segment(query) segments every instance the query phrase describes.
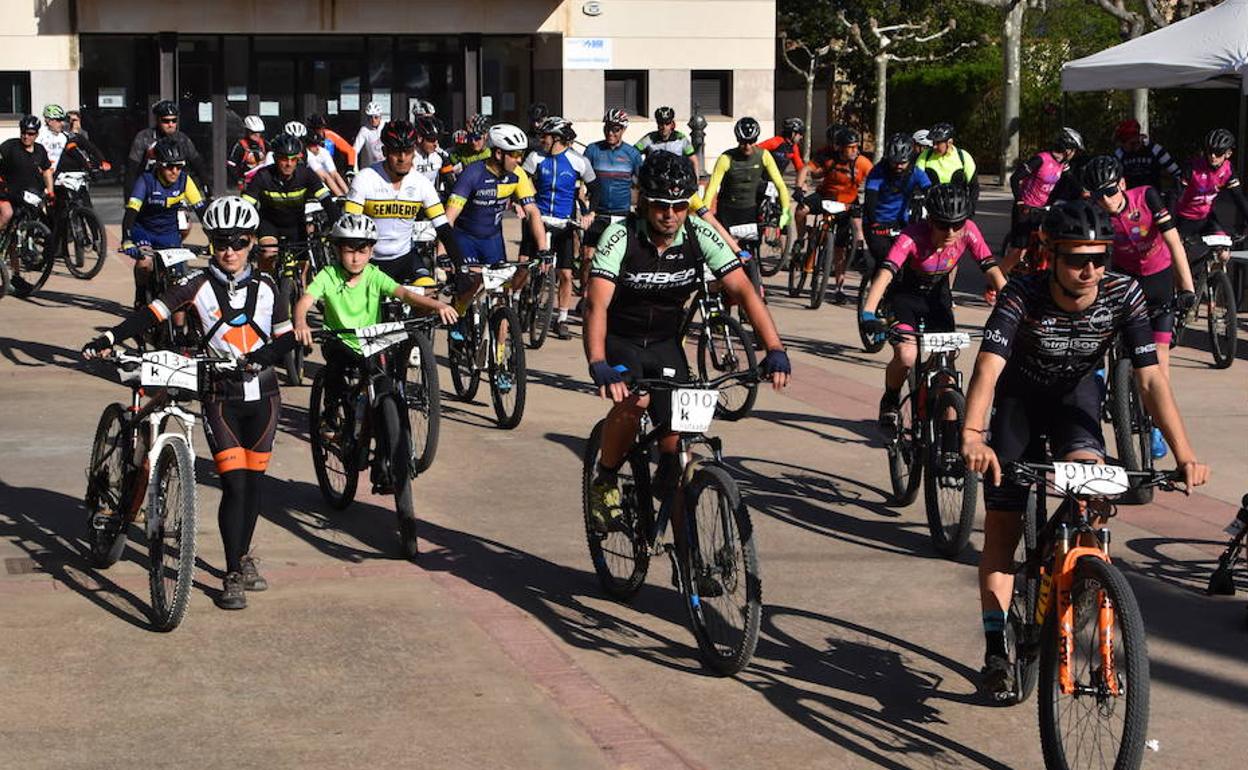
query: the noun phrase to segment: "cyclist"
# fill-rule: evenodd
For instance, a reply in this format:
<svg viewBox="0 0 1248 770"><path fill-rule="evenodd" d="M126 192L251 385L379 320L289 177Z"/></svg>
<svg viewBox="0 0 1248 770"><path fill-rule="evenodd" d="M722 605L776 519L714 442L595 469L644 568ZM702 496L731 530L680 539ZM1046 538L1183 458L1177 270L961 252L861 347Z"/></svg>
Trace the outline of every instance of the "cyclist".
<svg viewBox="0 0 1248 770"><path fill-rule="evenodd" d="M546 118L539 130L542 148L528 155L521 168L532 178L537 208L544 217L562 220L578 218L578 200L585 194L581 191L595 180L595 173L586 158L568 148L569 134L574 135L571 123L558 116ZM548 226L547 231L550 236L550 248L555 252L558 287L557 303L558 313L555 322L556 335L561 339L569 339L568 316L572 306L574 254L574 229L567 226L552 228ZM532 257L539 251L530 229L524 229L519 253Z"/></svg>
<svg viewBox="0 0 1248 770"><path fill-rule="evenodd" d="M341 197L347 193L348 185L340 174L330 151L326 146L326 141L319 137L317 133L309 128L302 140L304 148L303 158L305 165L315 173L335 197Z"/></svg>
<svg viewBox="0 0 1248 770"><path fill-rule="evenodd" d="M223 488L218 518L227 564L222 590L215 603L223 609L236 610L246 608L245 591L261 591L268 588L250 548L261 505L261 481L269 463L281 407L277 378L272 366L283 359L296 343L285 303L279 302L272 278L251 269L248 259L260 218L254 206L236 195L215 199L202 217L214 253L208 268L178 285L83 347L84 358L107 355L113 343L140 336L179 308L192 307L203 331L204 351L247 364L243 370L213 375L202 401L205 434Z"/></svg>
<svg viewBox="0 0 1248 770"><path fill-rule="evenodd" d="M384 159L381 141L382 117L384 111L380 102L372 101L365 106L365 122L361 126L352 147L356 156L356 170L362 167L368 167Z"/></svg>
<svg viewBox="0 0 1248 770"><path fill-rule="evenodd" d="M933 184L944 183L958 183L967 185L971 192L972 208L971 213L973 217L979 199L980 185L975 162L972 156L960 147L954 145L955 131L953 125L946 122L940 122L931 127L924 138L930 145L926 147L918 154L915 164L918 169L927 173Z"/></svg>
<svg viewBox="0 0 1248 770"><path fill-rule="evenodd" d="M770 152L778 168L782 174L787 172L790 163L792 163L796 174L794 189L800 191L804 189L804 185L809 172L809 166L802 157L801 143L805 133L805 125L802 119L794 117L783 120L780 134L759 143L759 147Z"/></svg>
<svg viewBox="0 0 1248 770"><path fill-rule="evenodd" d="M381 134L385 160L363 170L353 179L344 208L347 213L367 215L375 221L380 236L372 254L372 261L385 273L397 282L415 281L427 285L432 283L434 266L423 261L420 250L413 248L414 230L419 214L431 222L438 238L455 264L461 264L460 254L442 203L431 183L422 174L412 172L418 135L410 122L400 119L387 123Z"/></svg>
<svg viewBox="0 0 1248 770"><path fill-rule="evenodd" d="M450 157L453 164L454 170L457 174L472 163L489 158L491 154L490 149L486 145L486 138L491 122L488 116L478 114L473 116L467 121L463 143L458 142Z"/></svg>
<svg viewBox="0 0 1248 770"><path fill-rule="evenodd" d="M1015 202L1012 212L1008 246L1002 262L1002 268L1008 276L1018 262L1044 218L1046 209L1054 202L1054 193L1068 173L1071 161L1084 147L1082 136L1072 128L1062 127L1047 150L1040 152L1018 167L1009 178Z"/></svg>
<svg viewBox="0 0 1248 770"><path fill-rule="evenodd" d="M283 133L274 139L271 145L274 161L272 165L263 167L252 177L241 197L258 208L260 219L258 234L260 270L271 274L274 266L273 261L277 254L279 238L291 243L299 243L307 240L305 204L314 200L320 202L332 220L337 216L337 207L329 190L315 171L300 162L303 152L303 141L288 133Z"/></svg>
<svg viewBox="0 0 1248 770"><path fill-rule="evenodd" d="M949 276L968 249L985 273L992 288L1000 291L1006 280L979 229L971 219L972 199L968 188L961 184L944 183L933 186L927 196L928 219L907 225L882 262L863 305L862 321L866 325L879 325L874 311L894 280L900 281L890 296L895 330L917 332L921 323L925 332L951 332L956 330ZM880 403L879 424L886 435L891 435L898 425L900 390L917 357L917 344L912 337L902 336L893 343L893 356L885 370L885 391ZM956 447L946 447L944 451L956 451Z"/></svg>
<svg viewBox="0 0 1248 770"><path fill-rule="evenodd" d="M13 204L22 204L24 191L41 193L49 202L54 198L52 168L45 148L36 141L41 126L39 119L31 114L19 120L19 137L9 139L0 144L0 188L7 187L6 197L0 198L0 231L7 227L13 216ZM21 275L13 275L11 280L25 282Z"/></svg>
<svg viewBox="0 0 1248 770"><path fill-rule="evenodd" d="M550 115L548 106L543 102L536 102L531 104L528 110L529 126L529 138L528 153L532 153L541 149L541 139L540 130L544 122Z"/></svg>
<svg viewBox="0 0 1248 770"><path fill-rule="evenodd" d="M305 124L309 133L316 136L320 140L331 159L335 158L340 151L343 155L344 169L354 169L356 164L356 152L352 144L334 130L330 129L324 116L320 114L313 114L308 116Z"/></svg>
<svg viewBox="0 0 1248 770"><path fill-rule="evenodd" d="M1223 192L1229 193L1242 221L1248 218L1248 203L1245 199L1241 185L1229 160L1235 147L1235 137L1229 130L1218 128L1209 132L1204 141L1204 153L1192 160L1184 175L1185 187L1175 207L1179 234L1185 242L1201 235L1224 231L1213 208L1217 196Z"/></svg>
<svg viewBox="0 0 1248 770"><path fill-rule="evenodd" d="M441 130L441 123L431 115L420 115L412 122L418 138L413 163L413 170L426 178L444 198L448 194L454 182L454 165L448 153L439 148L438 141Z"/></svg>
<svg viewBox="0 0 1248 770"><path fill-rule="evenodd" d="M896 237L894 233L902 228L909 222L916 197L934 184L928 175L910 162L914 158L912 137L905 133L897 133L890 136L885 146L880 163L874 166L866 178L864 208L864 228L866 236L867 253L864 276L873 276L878 266L882 265Z"/></svg>
<svg viewBox="0 0 1248 770"><path fill-rule="evenodd" d="M582 250L584 260L588 262L601 235L612 219L628 215L632 206L632 182L642 167L643 157L636 148L623 142L622 137L630 121L626 110L611 108L605 113L603 121L604 139L590 144L584 154L595 174L596 179L589 187L590 208L594 215L594 219L583 235Z"/></svg>
<svg viewBox="0 0 1248 770"><path fill-rule="evenodd" d="M764 181L771 181L778 192L781 215L779 225L782 230L787 226L791 216L789 191L771 153L759 148L757 141L761 132L761 125L753 117L743 117L734 124L734 135L739 145L721 154L716 161L703 198L714 207L716 218L726 227L759 222L759 203Z"/></svg>
<svg viewBox="0 0 1248 770"><path fill-rule="evenodd" d="M44 106L43 115L44 125L41 127L36 141L46 149L51 166L55 169L68 142L68 134L64 131L65 126L66 112L60 105L54 104Z"/></svg>
<svg viewBox="0 0 1248 770"><path fill-rule="evenodd" d="M1051 252L1051 270L1013 278L1000 294L988 322L968 390L962 452L970 470L984 474L985 538L978 570L986 647L984 674L986 688L997 695L1014 690L1006 636L1006 620L1013 590L1011 568L1027 501L1027 489L1003 477L1002 468L1012 460L1045 461L1042 436L1047 435L1051 456L1060 460L1102 463L1106 451L1100 425L1100 394L1093 375L1118 335L1124 338L1144 403L1169 441L1188 489L1204 483L1209 472L1192 451L1167 379L1160 371L1143 292L1132 277L1106 272L1115 233L1107 212L1084 199L1058 204L1044 217L1040 246Z"/></svg>
<svg viewBox="0 0 1248 770"><path fill-rule="evenodd" d="M642 412L649 409L657 426L670 422L670 404L630 392L619 366L638 377L674 376L678 380L689 380L689 369L679 336L685 302L699 287L704 266L722 282L723 290L744 308L767 353L761 365L777 389L787 384L791 365L768 311L728 246L708 224L688 217L689 197L698 185L690 161L670 153L656 152L648 157L638 179L642 201L637 214L607 228L596 251L586 295L584 347L592 379L602 397L614 401L604 429L600 459L590 490L592 515L598 531L606 531L621 513L621 498L615 475L636 435ZM676 484L676 434L672 434L660 442L661 457L654 487L660 496Z"/></svg>
<svg viewBox="0 0 1248 770"><path fill-rule="evenodd" d="M124 175L123 192L129 192L137 178L154 164L153 148L161 138L170 137L180 145L187 163L187 168L195 178L204 194L208 196L208 170L200 154L189 137L179 130L179 109L175 101L161 100L151 107L157 125L138 132L132 141Z"/></svg>
<svg viewBox="0 0 1248 770"><path fill-rule="evenodd" d="M265 127L263 119L256 115L249 115L244 118L244 128L246 132L231 148L227 160L227 172L230 184L240 190L244 187L246 174L262 164L268 152L267 144L263 134Z"/></svg>
<svg viewBox="0 0 1248 770"><path fill-rule="evenodd" d="M1120 122L1115 129L1114 138L1118 146L1114 151L1114 156L1122 165L1127 190L1146 185L1161 190L1162 171L1170 175L1173 180L1176 189L1181 189L1183 182L1181 168L1164 147L1141 133L1140 124L1134 119L1127 119Z"/></svg>
<svg viewBox="0 0 1248 770"><path fill-rule="evenodd" d="M843 125L832 125L827 128L828 145L817 152L812 159L812 175L820 181L816 191L802 200L797 207L797 228L799 242L804 238L806 215L812 211L822 211L822 199L830 199L849 205L853 232L842 229L834 246L834 275L835 285L834 304L844 304L847 300L843 288L845 277L845 256L850 236L862 241L862 216L858 205L860 188L873 167L871 162L860 153L861 139L857 130Z"/></svg>
<svg viewBox="0 0 1248 770"><path fill-rule="evenodd" d="M688 157L693 165L695 173L699 172L698 161L690 137L676 129L675 110L668 106L661 106L654 111L656 129L645 134L634 146L644 157L652 151L661 150L684 157Z"/></svg>

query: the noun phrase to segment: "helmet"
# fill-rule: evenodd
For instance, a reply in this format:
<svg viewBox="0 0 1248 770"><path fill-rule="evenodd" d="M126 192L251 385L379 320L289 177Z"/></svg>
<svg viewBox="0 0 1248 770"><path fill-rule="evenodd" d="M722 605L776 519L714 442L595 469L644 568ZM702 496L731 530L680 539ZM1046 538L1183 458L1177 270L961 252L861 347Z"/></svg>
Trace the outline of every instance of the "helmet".
<svg viewBox="0 0 1248 770"><path fill-rule="evenodd" d="M430 101L422 99L417 99L412 106L412 115L414 119L419 116L431 116L436 114L436 108Z"/></svg>
<svg viewBox="0 0 1248 770"><path fill-rule="evenodd" d="M882 157L885 162L892 164L904 164L909 163L913 156L913 140L910 135L903 133L895 133L889 137L885 145Z"/></svg>
<svg viewBox="0 0 1248 770"><path fill-rule="evenodd" d="M566 144L570 144L576 139L577 135L571 123L566 123L564 130L561 137L562 141Z"/></svg>
<svg viewBox="0 0 1248 770"><path fill-rule="evenodd" d="M528 136L519 128L511 124L501 123L490 127L488 134L488 145L493 148L508 151L522 151L528 149Z"/></svg>
<svg viewBox="0 0 1248 770"><path fill-rule="evenodd" d="M668 106L661 106L655 110L654 117L657 124L664 124L673 123L675 120L675 110Z"/></svg>
<svg viewBox="0 0 1248 770"><path fill-rule="evenodd" d="M562 141L566 141L565 136L571 125L568 121L559 116L549 116L543 120L538 129L538 135L554 135Z"/></svg>
<svg viewBox="0 0 1248 770"><path fill-rule="evenodd" d="M265 130L265 125L263 119L256 115L248 115L243 121L245 129L251 133L263 133Z"/></svg>
<svg viewBox="0 0 1248 770"><path fill-rule="evenodd" d="M296 138L303 138L308 132L307 127L302 123L298 121L290 121L285 124L283 129L284 133Z"/></svg>
<svg viewBox="0 0 1248 770"><path fill-rule="evenodd" d="M32 115L27 115L20 119L19 124L19 130L21 133L38 132L40 128L40 119Z"/></svg>
<svg viewBox="0 0 1248 770"><path fill-rule="evenodd" d="M320 114L310 114L304 123L309 131L316 131L327 127L327 122L325 117Z"/></svg>
<svg viewBox="0 0 1248 770"><path fill-rule="evenodd" d="M921 129L914 132L912 136L912 141L922 147L931 147L933 143L930 137L930 129Z"/></svg>
<svg viewBox="0 0 1248 770"><path fill-rule="evenodd" d="M451 140L454 145L464 145L468 143L468 132L462 129L459 129L452 133Z"/></svg>
<svg viewBox="0 0 1248 770"><path fill-rule="evenodd" d="M1054 148L1060 150L1081 150L1085 149L1083 139L1080 133L1075 129L1068 127L1062 127L1055 138L1054 143Z"/></svg>
<svg viewBox="0 0 1248 770"><path fill-rule="evenodd" d="M55 119L62 120L66 119L66 112L60 105L54 104L49 104L44 107L43 112L43 118L49 120Z"/></svg>
<svg viewBox="0 0 1248 770"><path fill-rule="evenodd" d="M783 136L789 137L797 133L805 133L805 125L803 120L799 118L794 117L783 120L781 132Z"/></svg>
<svg viewBox="0 0 1248 770"><path fill-rule="evenodd" d="M1114 133L1115 139L1119 142L1125 142L1140 135L1141 129L1139 122L1133 118L1121 121L1117 126Z"/></svg>
<svg viewBox="0 0 1248 770"><path fill-rule="evenodd" d="M413 126L416 133L419 138L424 138L437 139L441 132L441 127L438 120L429 114L418 114L413 121Z"/></svg>
<svg viewBox="0 0 1248 770"><path fill-rule="evenodd" d="M171 137L166 137L156 142L152 150L154 159L158 165L165 165L184 164L186 160L181 144Z"/></svg>
<svg viewBox="0 0 1248 770"><path fill-rule="evenodd" d="M370 101L366 106L364 111L365 115L371 117L378 116L378 117L383 115L384 111L381 103L374 101Z"/></svg>
<svg viewBox="0 0 1248 770"><path fill-rule="evenodd" d="M231 195L214 199L205 212L202 220L204 228L211 232L234 231L254 231L259 225L259 215L255 206L239 196Z"/></svg>
<svg viewBox="0 0 1248 770"><path fill-rule="evenodd" d="M932 143L949 141L954 138L955 133L954 126L947 122L941 122L932 126L928 132L927 137Z"/></svg>
<svg viewBox="0 0 1248 770"><path fill-rule="evenodd" d="M330 234L330 239L335 241L344 240L360 240L376 242L379 237L377 228L373 219L363 214L343 213L335 223Z"/></svg>
<svg viewBox="0 0 1248 770"><path fill-rule="evenodd" d="M836 135L841 129L845 128L844 124L834 123L836 124L829 124L825 130L825 136L828 143L831 144L835 142Z"/></svg>
<svg viewBox="0 0 1248 770"><path fill-rule="evenodd" d="M1044 219L1040 229L1050 242L1102 243L1112 242L1114 238L1114 230L1109 214L1102 208L1085 199L1080 199L1053 206Z"/></svg>
<svg viewBox="0 0 1248 770"><path fill-rule="evenodd" d="M407 150L413 148L417 141L417 134L416 130L409 121L402 119L388 121L381 131L381 142L384 150Z"/></svg>
<svg viewBox="0 0 1248 770"><path fill-rule="evenodd" d="M697 189L697 179L691 164L686 158L664 151L656 151L648 154L638 176L638 184L641 195L650 200L677 202L688 199Z"/></svg>
<svg viewBox="0 0 1248 770"><path fill-rule="evenodd" d="M476 114L469 118L466 124L466 127L469 133L479 136L485 136L490 126L491 121L489 116L481 114Z"/></svg>
<svg viewBox="0 0 1248 770"><path fill-rule="evenodd" d="M617 108L613 108L606 111L603 118L604 126L611 125L616 125L626 128L629 124L629 117L627 111Z"/></svg>
<svg viewBox="0 0 1248 770"><path fill-rule="evenodd" d="M547 106L544 102L537 102L530 105L528 112L528 116L531 122L535 123L541 121L549 115L549 110Z"/></svg>
<svg viewBox="0 0 1248 770"><path fill-rule="evenodd" d="M179 116L179 109L177 104L170 100L160 100L152 108L152 113L156 118L175 117Z"/></svg>
<svg viewBox="0 0 1248 770"><path fill-rule="evenodd" d="M1090 192L1094 192L1117 184L1123 178L1123 166L1115 157L1107 155L1100 155L1092 158L1086 162L1081 171L1080 180L1084 188Z"/></svg>
<svg viewBox="0 0 1248 770"><path fill-rule="evenodd" d="M972 201L969 189L963 184L944 183L932 186L928 191L925 204L931 221L938 223L956 224L969 219Z"/></svg>
<svg viewBox="0 0 1248 770"><path fill-rule="evenodd" d="M852 145L858 145L862 142L860 135L855 129L841 125L835 133L832 142L836 147L846 147Z"/></svg>
<svg viewBox="0 0 1248 770"><path fill-rule="evenodd" d="M1209 132L1204 141L1204 147L1206 152L1213 154L1223 154L1235 148L1236 141L1234 136L1229 130L1222 128L1217 128Z"/></svg>
<svg viewBox="0 0 1248 770"><path fill-rule="evenodd" d="M761 128L759 123L756 119L747 116L742 118L737 121L734 127L734 135L739 143L753 143L757 141L761 132Z"/></svg>
<svg viewBox="0 0 1248 770"><path fill-rule="evenodd" d="M303 150L303 141L299 138L289 133L282 133L273 139L269 147L274 157L292 157L299 156Z"/></svg>

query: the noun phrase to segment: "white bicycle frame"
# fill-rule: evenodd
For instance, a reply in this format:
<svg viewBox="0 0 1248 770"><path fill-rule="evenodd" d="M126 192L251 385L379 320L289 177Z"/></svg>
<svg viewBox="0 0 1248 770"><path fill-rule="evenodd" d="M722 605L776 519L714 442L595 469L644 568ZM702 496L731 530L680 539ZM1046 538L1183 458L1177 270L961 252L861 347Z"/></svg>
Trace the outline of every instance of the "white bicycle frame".
<svg viewBox="0 0 1248 770"><path fill-rule="evenodd" d="M147 455L147 508L148 512L156 509L157 497L159 490L156 484L157 459L166 444L181 442L185 444L192 458L196 457L192 435L196 417L176 404L171 403L149 414L146 419L148 424L150 440ZM149 539L158 533L158 522L154 516L148 515L145 519L146 534ZM166 417L172 417L180 423L181 431L168 430L161 432L160 427ZM194 485L196 481L192 464L190 484Z"/></svg>

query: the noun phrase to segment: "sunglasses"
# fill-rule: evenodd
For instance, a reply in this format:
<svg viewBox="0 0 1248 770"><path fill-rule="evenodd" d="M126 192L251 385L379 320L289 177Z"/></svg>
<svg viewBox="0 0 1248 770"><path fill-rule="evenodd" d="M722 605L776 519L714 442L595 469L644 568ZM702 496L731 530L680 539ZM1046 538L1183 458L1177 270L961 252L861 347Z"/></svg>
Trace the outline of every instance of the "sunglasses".
<svg viewBox="0 0 1248 770"><path fill-rule="evenodd" d="M518 150L508 151L505 154L507 157L519 160L524 158L525 152Z"/></svg>
<svg viewBox="0 0 1248 770"><path fill-rule="evenodd" d="M162 163L158 165L162 168L169 169L179 169L183 168L187 164L184 162L174 162L172 163Z"/></svg>
<svg viewBox="0 0 1248 770"><path fill-rule="evenodd" d="M1106 198L1111 197L1119 192L1118 184L1113 184L1092 191L1091 195L1096 198Z"/></svg>
<svg viewBox="0 0 1248 770"><path fill-rule="evenodd" d="M35 131L25 131L21 133L24 136L37 136L39 132Z"/></svg>
<svg viewBox="0 0 1248 770"><path fill-rule="evenodd" d="M176 118L162 118L159 123L166 124L176 124L179 120Z"/></svg>
<svg viewBox="0 0 1248 770"><path fill-rule="evenodd" d="M953 231L955 232L963 229L965 225L965 220L957 222L943 222L932 220L931 225L935 228L945 232Z"/></svg>
<svg viewBox="0 0 1248 770"><path fill-rule="evenodd" d="M241 251L246 249L252 244L252 238L248 235L228 235L224 236L214 236L209 240L214 251L219 253L226 250Z"/></svg>
<svg viewBox="0 0 1248 770"><path fill-rule="evenodd" d="M1067 251L1058 251L1057 255L1065 266L1071 269L1081 270L1088 265L1098 269L1107 267L1110 257L1109 250L1091 253L1075 253Z"/></svg>
<svg viewBox="0 0 1248 770"><path fill-rule="evenodd" d="M301 154L296 154L292 155L280 155L276 156L276 160L291 161L299 161L301 158Z"/></svg>
<svg viewBox="0 0 1248 770"><path fill-rule="evenodd" d="M685 211L689 208L690 204L688 200L680 200L676 201L648 199L648 205L658 210L663 211L669 210L677 212L681 212Z"/></svg>

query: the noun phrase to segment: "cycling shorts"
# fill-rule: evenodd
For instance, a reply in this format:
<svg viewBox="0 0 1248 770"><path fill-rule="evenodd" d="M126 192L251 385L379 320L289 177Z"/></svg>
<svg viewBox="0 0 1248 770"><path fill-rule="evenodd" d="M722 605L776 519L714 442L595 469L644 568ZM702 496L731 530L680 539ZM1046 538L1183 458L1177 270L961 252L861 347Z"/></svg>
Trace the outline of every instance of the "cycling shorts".
<svg viewBox="0 0 1248 770"><path fill-rule="evenodd" d="M1029 245L1032 234L1038 230L1042 223L1046 213L1044 209L1015 205L1011 213L1011 227L1008 238L1008 244L1010 248L1025 249Z"/></svg>
<svg viewBox="0 0 1248 770"><path fill-rule="evenodd" d="M661 377L674 378L679 381L689 381L690 374L684 351L679 336L646 344L629 338L608 334L605 342L607 363L613 366L624 366L632 376L640 378L654 378ZM656 426L670 423L670 392L660 391L652 394L648 411Z"/></svg>
<svg viewBox="0 0 1248 770"><path fill-rule="evenodd" d="M722 225L726 228L742 224L753 224L759 222L758 206L739 208L732 208L724 206L719 206L715 215Z"/></svg>
<svg viewBox="0 0 1248 770"><path fill-rule="evenodd" d="M873 277L879 266L883 264L897 236L892 234L892 228L879 227L866 229L865 236L867 249L865 255L864 276Z"/></svg>
<svg viewBox="0 0 1248 770"><path fill-rule="evenodd" d="M202 404L205 434L218 474L239 470L264 472L269 462L281 408L280 395L276 393L255 401L205 399Z"/></svg>
<svg viewBox="0 0 1248 770"><path fill-rule="evenodd" d="M1202 257L1205 251L1203 244L1197 244L1201 236L1227 232L1219 222L1215 212L1211 211L1205 219L1194 220L1175 215L1176 226L1181 240L1184 244L1190 261L1194 259Z"/></svg>
<svg viewBox="0 0 1248 770"><path fill-rule="evenodd" d="M1105 449L1100 417L1101 387L1096 376L1090 374L1067 392L1038 391L1027 387L1010 388L1004 380L997 388L989 430L988 444L995 452L1003 470L1011 461L1046 462L1044 435L1046 431L1051 457L1060 460L1075 451L1084 450L1104 457ZM1028 488L1005 479L1000 486L993 485L990 478L985 478L984 497L986 509L1023 512L1026 508Z"/></svg>
<svg viewBox="0 0 1248 770"><path fill-rule="evenodd" d="M465 265L483 265L492 266L506 261L505 243L501 232L482 238L475 237L460 229L454 229L454 236Z"/></svg>
<svg viewBox="0 0 1248 770"><path fill-rule="evenodd" d="M169 233L152 233L143 227L136 221L132 226L130 232L130 241L136 245L149 245L154 249L177 248L182 246L182 238L180 233L176 231Z"/></svg>
<svg viewBox="0 0 1248 770"><path fill-rule="evenodd" d="M257 239L263 239L267 238L280 239L295 243L307 241L308 237L305 226L301 224L290 227L280 227L267 220L261 220L257 230Z"/></svg>
<svg viewBox="0 0 1248 770"><path fill-rule="evenodd" d="M400 284L407 284L422 278L432 278L434 266L430 260L428 252L422 253L421 249L414 248L407 253L392 259L378 259L375 255L372 261L380 270Z"/></svg>
<svg viewBox="0 0 1248 770"><path fill-rule="evenodd" d="M612 223L615 218L621 218L627 215L627 211L619 214L596 213L590 226L585 232L582 239L582 247L596 247L604 230Z"/></svg>
<svg viewBox="0 0 1248 770"><path fill-rule="evenodd" d="M548 226L546 230L550 238L550 244L556 255L556 268L571 270L574 266L574 245L573 228L569 227L559 228L553 228ZM539 250L535 246L534 239L530 230L526 226L522 228L522 235L519 254L534 258Z"/></svg>
<svg viewBox="0 0 1248 770"><path fill-rule="evenodd" d="M1159 272L1148 276L1133 276L1145 295L1146 304L1153 332L1154 343L1168 346L1172 338L1175 324L1173 271L1172 267L1168 267Z"/></svg>
<svg viewBox="0 0 1248 770"><path fill-rule="evenodd" d="M917 331L921 320L926 333L953 332L956 328L952 307L952 298L947 279L941 279L936 286L926 289L912 288L896 282L890 295L891 309L893 317L893 328L904 331Z"/></svg>

